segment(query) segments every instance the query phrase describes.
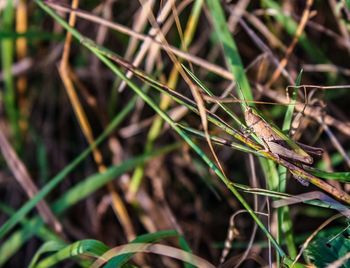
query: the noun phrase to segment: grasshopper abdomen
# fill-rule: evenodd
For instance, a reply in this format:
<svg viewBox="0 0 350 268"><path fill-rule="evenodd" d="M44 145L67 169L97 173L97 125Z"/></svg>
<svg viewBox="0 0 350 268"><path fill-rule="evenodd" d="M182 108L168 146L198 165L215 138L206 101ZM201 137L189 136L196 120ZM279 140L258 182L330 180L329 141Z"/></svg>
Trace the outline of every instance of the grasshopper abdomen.
<svg viewBox="0 0 350 268"><path fill-rule="evenodd" d="M290 145L291 141L287 142L287 140L281 133L281 132L274 128L262 118L250 107L246 107L244 115L247 126L263 141L265 149L279 156L285 157L293 160L307 164L313 164L313 158L300 148L297 144L293 143L294 150Z"/></svg>

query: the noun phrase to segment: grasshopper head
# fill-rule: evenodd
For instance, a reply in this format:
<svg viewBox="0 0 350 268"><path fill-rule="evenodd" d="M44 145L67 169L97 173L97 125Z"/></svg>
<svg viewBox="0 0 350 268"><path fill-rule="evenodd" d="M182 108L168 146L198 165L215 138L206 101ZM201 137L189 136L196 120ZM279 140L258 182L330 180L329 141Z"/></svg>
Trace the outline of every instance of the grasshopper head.
<svg viewBox="0 0 350 268"><path fill-rule="evenodd" d="M254 125L260 121L261 121L260 117L255 114L257 113L254 113L254 108L250 107L251 106L246 106L244 114L245 119L246 123L247 126L250 127Z"/></svg>

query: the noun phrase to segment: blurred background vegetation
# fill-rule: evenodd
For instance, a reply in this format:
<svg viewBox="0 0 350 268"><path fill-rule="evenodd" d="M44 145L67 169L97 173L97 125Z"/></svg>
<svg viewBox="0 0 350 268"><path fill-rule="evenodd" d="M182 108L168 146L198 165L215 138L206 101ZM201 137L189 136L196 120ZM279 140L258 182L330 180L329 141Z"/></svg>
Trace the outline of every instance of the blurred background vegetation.
<svg viewBox="0 0 350 268"><path fill-rule="evenodd" d="M106 267L244 267L308 265L319 267L350 267L350 247L348 217L350 169L349 145L350 127L349 110L350 2L343 0L272 1L166 0L44 1L0 1L0 41L1 45L0 104L0 267L88 267L101 256ZM259 109L260 120L279 126L291 139L324 149L311 166L264 151L264 143L244 125L244 109L246 103Z"/></svg>

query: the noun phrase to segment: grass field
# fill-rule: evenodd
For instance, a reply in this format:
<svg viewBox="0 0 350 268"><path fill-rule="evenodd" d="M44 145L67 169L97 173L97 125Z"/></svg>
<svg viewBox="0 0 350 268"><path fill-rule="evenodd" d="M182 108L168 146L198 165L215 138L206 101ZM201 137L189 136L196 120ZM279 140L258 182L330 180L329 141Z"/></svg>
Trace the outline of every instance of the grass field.
<svg viewBox="0 0 350 268"><path fill-rule="evenodd" d="M0 267L298 267L350 267L350 186L350 93L350 1L272 1L168 0L42 1L8 0L0 2L0 43L1 47L0 98Z"/></svg>

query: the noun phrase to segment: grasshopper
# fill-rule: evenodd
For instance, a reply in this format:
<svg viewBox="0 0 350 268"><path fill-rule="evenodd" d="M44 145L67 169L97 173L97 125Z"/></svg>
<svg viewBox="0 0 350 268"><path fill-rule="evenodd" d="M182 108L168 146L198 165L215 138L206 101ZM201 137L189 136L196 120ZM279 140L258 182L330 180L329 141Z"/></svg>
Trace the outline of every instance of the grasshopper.
<svg viewBox="0 0 350 268"><path fill-rule="evenodd" d="M248 127L251 130L262 140L265 150L275 154L279 156L285 157L293 160L307 164L313 164L313 158L304 150L296 143L289 138L276 126L269 123L261 116L257 110L250 106L246 106L244 113L245 120Z"/></svg>
<svg viewBox="0 0 350 268"><path fill-rule="evenodd" d="M258 137L262 141L265 151L269 151L278 157L286 158L291 160L295 163L300 163L310 165L313 163L313 158L305 151L318 155L322 155L323 151L321 148L317 148L294 142L275 125L267 122L260 114L256 109L245 104L244 105L244 116L246 124L249 130L252 130ZM293 176L304 186L308 186L309 182L297 176ZM304 149L300 148L303 147Z"/></svg>
<svg viewBox="0 0 350 268"><path fill-rule="evenodd" d="M244 95L238 85L238 88L241 92L242 97L243 95L243 100L237 100L233 95L233 98L242 103L244 114L245 121L248 128L248 130L252 130L260 140L261 140L265 150L272 153L278 157L287 158L291 160L295 163L301 163L309 165L313 163L313 159L306 151L306 150L316 155L322 155L323 151L322 149L309 146L299 143L293 141L276 126L270 123L268 123L256 109L248 105L246 100L244 99ZM183 66L184 68L190 75L199 85L201 89L207 93L208 95L212 96L212 93L203 85L200 82L190 70ZM227 144L231 144L228 142L222 142L222 141L218 143ZM303 147L304 149L300 148Z"/></svg>
<svg viewBox="0 0 350 268"><path fill-rule="evenodd" d="M313 163L313 159L306 151L313 154L318 155L322 155L323 151L321 148L317 148L306 145L299 143L298 144L289 138L285 133L272 123L268 123L255 108L244 104L244 116L246 124L249 130L252 130L262 142L264 147L265 151L269 151L278 157L286 158L291 160L295 163L299 163L311 165ZM297 178L304 186L308 186L308 182L297 177Z"/></svg>

